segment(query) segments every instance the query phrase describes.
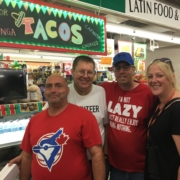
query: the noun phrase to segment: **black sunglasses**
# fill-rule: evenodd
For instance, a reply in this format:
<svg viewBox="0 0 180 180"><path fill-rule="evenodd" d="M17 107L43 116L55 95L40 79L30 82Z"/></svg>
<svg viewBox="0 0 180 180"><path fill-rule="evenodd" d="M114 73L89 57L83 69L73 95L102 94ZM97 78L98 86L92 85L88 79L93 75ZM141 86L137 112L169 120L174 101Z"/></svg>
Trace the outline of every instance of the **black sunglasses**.
<svg viewBox="0 0 180 180"><path fill-rule="evenodd" d="M158 58L160 59L156 59L152 61L152 63L158 61L164 62L165 63L169 65L172 71L173 72L174 72L174 68L173 68L171 60L168 58Z"/></svg>

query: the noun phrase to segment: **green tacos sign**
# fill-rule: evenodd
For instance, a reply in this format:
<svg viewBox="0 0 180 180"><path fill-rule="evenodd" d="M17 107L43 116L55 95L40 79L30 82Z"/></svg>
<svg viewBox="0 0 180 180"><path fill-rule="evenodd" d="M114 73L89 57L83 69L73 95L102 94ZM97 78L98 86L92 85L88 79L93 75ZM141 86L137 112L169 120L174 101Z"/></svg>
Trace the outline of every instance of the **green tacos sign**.
<svg viewBox="0 0 180 180"><path fill-rule="evenodd" d="M74 10L65 9L55 5L45 3L37 4L15 0L0 0L0 21L1 25L0 30L0 45L3 46L20 47L24 48L39 49L56 51L73 52L77 52L89 54L98 54L102 55L106 54L105 27L105 18L99 16L78 12Z"/></svg>

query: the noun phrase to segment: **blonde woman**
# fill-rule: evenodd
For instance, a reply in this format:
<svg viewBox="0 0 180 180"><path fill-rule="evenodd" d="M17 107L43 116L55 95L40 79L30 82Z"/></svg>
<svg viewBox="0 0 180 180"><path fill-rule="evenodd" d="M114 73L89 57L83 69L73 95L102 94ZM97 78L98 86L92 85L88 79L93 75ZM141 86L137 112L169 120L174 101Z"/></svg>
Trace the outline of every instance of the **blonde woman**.
<svg viewBox="0 0 180 180"><path fill-rule="evenodd" d="M173 67L170 59L167 58L155 59L148 67L147 70L147 81L150 88L152 92L157 98L153 111L149 119L148 126L148 141L146 170L145 174L146 180L180 180L180 127L180 93L178 89Z"/></svg>

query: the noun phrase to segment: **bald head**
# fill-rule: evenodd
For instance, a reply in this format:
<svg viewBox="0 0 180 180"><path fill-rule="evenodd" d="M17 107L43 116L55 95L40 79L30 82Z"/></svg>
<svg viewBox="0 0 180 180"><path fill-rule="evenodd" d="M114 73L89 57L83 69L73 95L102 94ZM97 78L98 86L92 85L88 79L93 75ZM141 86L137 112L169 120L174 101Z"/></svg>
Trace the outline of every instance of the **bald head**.
<svg viewBox="0 0 180 180"><path fill-rule="evenodd" d="M53 74L49 76L46 80L46 84L47 84L49 80L54 79L55 78L60 80L58 81L60 81L68 86L67 81L63 76L57 74Z"/></svg>
<svg viewBox="0 0 180 180"><path fill-rule="evenodd" d="M62 106L67 103L67 97L69 93L69 88L68 86L65 78L59 75L55 74L54 74L50 76L49 76L46 81L45 87L45 91L44 93L45 97L49 104L49 108L51 106L58 106L58 105Z"/></svg>

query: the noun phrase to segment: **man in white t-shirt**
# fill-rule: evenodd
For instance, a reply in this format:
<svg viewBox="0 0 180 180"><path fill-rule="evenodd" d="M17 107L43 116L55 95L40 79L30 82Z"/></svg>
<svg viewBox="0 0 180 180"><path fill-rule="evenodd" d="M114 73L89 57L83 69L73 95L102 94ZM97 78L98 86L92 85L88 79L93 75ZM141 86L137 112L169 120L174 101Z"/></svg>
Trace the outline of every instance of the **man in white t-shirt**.
<svg viewBox="0 0 180 180"><path fill-rule="evenodd" d="M104 88L92 84L95 74L95 63L93 59L91 57L87 56L82 56L82 55L76 57L73 62L72 73L73 78L74 82L71 84L69 84L70 92L68 96L68 102L82 107L87 109L93 113L97 120L102 138L103 143L104 145L105 132L104 125L108 123L107 118L107 110L105 94ZM47 102L43 108L43 110L48 108L48 104Z"/></svg>

